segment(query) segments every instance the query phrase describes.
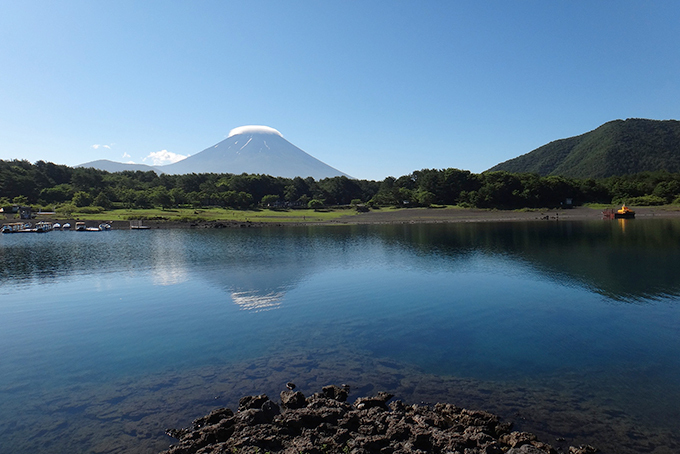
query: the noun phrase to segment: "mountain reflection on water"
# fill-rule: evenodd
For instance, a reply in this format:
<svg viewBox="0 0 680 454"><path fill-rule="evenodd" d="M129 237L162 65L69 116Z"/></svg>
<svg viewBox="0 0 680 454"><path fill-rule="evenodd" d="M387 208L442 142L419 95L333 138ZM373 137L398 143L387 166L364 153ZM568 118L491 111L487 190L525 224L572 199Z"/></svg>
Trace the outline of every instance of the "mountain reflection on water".
<svg viewBox="0 0 680 454"><path fill-rule="evenodd" d="M425 225L343 226L329 228L263 229L259 232L190 232L178 230L146 232L108 232L94 235L71 232L54 232L43 236L7 235L0 244L0 286L44 282L77 274L88 274L94 270L110 272L133 272L151 269L157 285L168 285L184 282L191 273L228 292L234 302L244 309L273 309L279 306L284 295L301 280L329 265L328 251L370 247L388 254L391 247L409 250L422 267L442 267L442 260L457 262L468 260L475 254L499 255L522 263L548 278L570 285L580 285L616 300L637 301L674 296L680 294L680 262L677 257L680 240L680 223L674 220L659 220L629 220L589 222L469 223ZM338 258L350 262L351 257Z"/></svg>
<svg viewBox="0 0 680 454"><path fill-rule="evenodd" d="M504 223L463 223L433 226L427 225L395 226L384 227L380 233L388 240L397 241L405 247L409 247L422 256L445 256L457 259L473 252L504 255L513 260L521 260L537 272L566 284L583 285L610 298L625 300L651 299L677 295L680 291L680 261L677 256L680 245L680 223L675 220L622 220L613 221Z"/></svg>

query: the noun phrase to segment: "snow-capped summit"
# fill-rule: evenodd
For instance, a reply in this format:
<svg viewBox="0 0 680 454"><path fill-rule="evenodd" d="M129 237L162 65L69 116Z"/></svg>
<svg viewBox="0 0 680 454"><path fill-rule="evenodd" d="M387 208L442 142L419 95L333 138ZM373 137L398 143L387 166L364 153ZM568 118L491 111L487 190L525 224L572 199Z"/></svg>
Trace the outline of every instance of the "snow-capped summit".
<svg viewBox="0 0 680 454"><path fill-rule="evenodd" d="M283 137L283 135L277 130L273 128L267 126L257 125L247 125L232 129L229 133L228 138L235 135L244 134L254 133L261 134L274 134Z"/></svg>
<svg viewBox="0 0 680 454"><path fill-rule="evenodd" d="M250 125L233 128L226 139L209 148L178 162L160 167L162 171L171 174L201 173L264 174L292 178L298 176L319 179L337 176L348 176L342 172L320 161L287 141L280 132L268 126Z"/></svg>

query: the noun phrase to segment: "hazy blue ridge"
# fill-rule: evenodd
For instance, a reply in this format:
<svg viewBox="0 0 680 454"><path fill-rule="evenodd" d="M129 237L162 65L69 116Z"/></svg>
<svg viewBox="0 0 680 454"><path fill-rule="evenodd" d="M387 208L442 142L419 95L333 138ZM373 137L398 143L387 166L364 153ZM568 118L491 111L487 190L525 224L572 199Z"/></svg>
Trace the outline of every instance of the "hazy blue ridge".
<svg viewBox="0 0 680 454"><path fill-rule="evenodd" d="M75 166L77 168L93 168L113 173L127 171L153 171L159 174L164 173L158 166L150 166L143 164L123 163L107 160L96 160Z"/></svg>

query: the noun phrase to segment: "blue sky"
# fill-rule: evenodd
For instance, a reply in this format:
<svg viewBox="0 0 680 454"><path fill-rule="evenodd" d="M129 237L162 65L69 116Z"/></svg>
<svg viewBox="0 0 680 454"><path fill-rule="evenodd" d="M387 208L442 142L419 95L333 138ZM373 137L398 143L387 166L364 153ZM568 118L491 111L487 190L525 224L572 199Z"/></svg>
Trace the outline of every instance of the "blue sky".
<svg viewBox="0 0 680 454"><path fill-rule="evenodd" d="M232 128L253 123L277 128L289 141L328 164L357 178L374 179L403 175L422 168L459 168L479 172L551 141L587 132L610 120L625 118L679 119L680 102L680 2L670 1L342 1L32 1L0 3L0 159L28 159L74 165L98 159L153 164L153 159L194 154L226 138Z"/></svg>

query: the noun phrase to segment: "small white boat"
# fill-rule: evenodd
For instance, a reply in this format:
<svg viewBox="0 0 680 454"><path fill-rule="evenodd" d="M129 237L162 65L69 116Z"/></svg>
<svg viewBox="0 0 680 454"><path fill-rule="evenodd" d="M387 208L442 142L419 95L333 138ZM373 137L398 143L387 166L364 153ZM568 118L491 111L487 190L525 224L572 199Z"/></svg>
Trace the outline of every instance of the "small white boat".
<svg viewBox="0 0 680 454"><path fill-rule="evenodd" d="M11 224L6 224L2 226L1 232L4 233L19 233L23 228L24 230L24 224L22 223L9 223Z"/></svg>
<svg viewBox="0 0 680 454"><path fill-rule="evenodd" d="M64 223L62 227L62 230L69 230L71 228L71 224L67 222L68 223Z"/></svg>
<svg viewBox="0 0 680 454"><path fill-rule="evenodd" d="M96 227L85 227L84 231L92 232L96 232L112 230L110 224L106 223L103 223Z"/></svg>
<svg viewBox="0 0 680 454"><path fill-rule="evenodd" d="M52 225L48 222L38 222L34 228L30 223L15 223L7 224L2 227L2 233L43 233L48 232L52 229Z"/></svg>
<svg viewBox="0 0 680 454"><path fill-rule="evenodd" d="M60 223L55 223L52 225L52 229L54 230L58 230L62 228L60 227L62 227Z"/></svg>
<svg viewBox="0 0 680 454"><path fill-rule="evenodd" d="M108 223L102 223L100 224L96 227L87 227L85 223L86 222L76 222L76 223L75 231L80 231L95 232L111 230L111 225Z"/></svg>
<svg viewBox="0 0 680 454"><path fill-rule="evenodd" d="M36 233L44 233L48 232L53 229L52 228L52 224L48 222L38 222L36 225L35 229L34 229Z"/></svg>

